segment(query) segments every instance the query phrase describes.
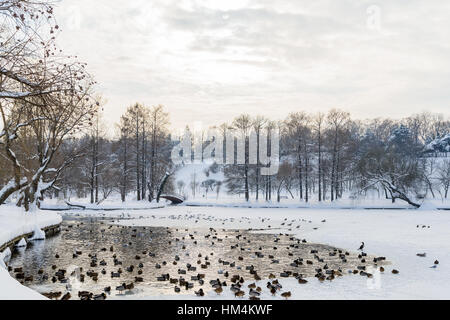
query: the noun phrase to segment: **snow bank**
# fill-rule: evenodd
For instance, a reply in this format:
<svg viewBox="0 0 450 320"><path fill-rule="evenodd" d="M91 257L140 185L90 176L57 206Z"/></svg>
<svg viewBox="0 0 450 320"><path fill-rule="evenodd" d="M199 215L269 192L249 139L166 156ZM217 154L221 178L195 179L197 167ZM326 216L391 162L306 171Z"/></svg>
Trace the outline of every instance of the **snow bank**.
<svg viewBox="0 0 450 320"><path fill-rule="evenodd" d="M25 239L23 237L18 244L15 246L20 247L26 247L27 245L27 243Z"/></svg>
<svg viewBox="0 0 450 320"><path fill-rule="evenodd" d="M33 232L38 238L42 238L42 228L58 224L62 221L61 216L53 212L45 212L38 210L31 213L26 213L22 209L12 205L0 205L0 246L19 236ZM10 276L6 268L4 261L12 253L7 249L0 253L0 300L28 299L30 300L41 299L45 299L42 295L22 285ZM20 244L26 243L23 238Z"/></svg>
<svg viewBox="0 0 450 320"><path fill-rule="evenodd" d="M45 240L46 236L44 231L38 227L36 226L35 226L32 237L29 239L32 241L41 240Z"/></svg>
<svg viewBox="0 0 450 320"><path fill-rule="evenodd" d="M429 200L427 200L423 202L421 206L418 210L437 210L438 208L435 203L434 203Z"/></svg>
<svg viewBox="0 0 450 320"><path fill-rule="evenodd" d="M2 268L6 269L6 265L5 262L10 259L11 253L11 252L9 248L8 248L2 252L0 252L0 268Z"/></svg>
<svg viewBox="0 0 450 320"><path fill-rule="evenodd" d="M313 199L313 200L307 203L298 199L283 199L279 202L262 200L258 201L252 200L248 202L241 198L234 196L225 197L221 196L220 200L216 200L203 198L195 199L191 199L184 202L185 206L220 207L243 208L270 208L325 209L406 209L417 209L398 199L394 204L390 199L373 198L375 199L366 198L352 199L353 198L340 199L333 202L327 201L320 202ZM427 199L423 205L423 210L435 210L439 209L450 208L450 200Z"/></svg>
<svg viewBox="0 0 450 320"><path fill-rule="evenodd" d="M21 208L17 207L14 205L0 205L0 246L21 235L33 232L37 229L42 229L49 226L61 223L62 219L60 215L54 212L50 212L38 210L28 213Z"/></svg>
<svg viewBox="0 0 450 320"><path fill-rule="evenodd" d="M165 200L161 200L160 203L144 201L127 200L126 202L122 202L120 199L114 198L106 200L99 204L91 204L87 198L83 198L79 199L74 199L67 202L73 205L85 207L86 210L134 210L153 209L160 208L164 207L167 203ZM72 210L78 209L71 206L70 206L64 201L56 199L46 199L40 206L45 210ZM82 210L80 208L77 210Z"/></svg>
<svg viewBox="0 0 450 320"><path fill-rule="evenodd" d="M0 284L1 282L0 291L0 300L46 300L46 298L40 294L22 285L10 276L8 272L5 268L0 267Z"/></svg>

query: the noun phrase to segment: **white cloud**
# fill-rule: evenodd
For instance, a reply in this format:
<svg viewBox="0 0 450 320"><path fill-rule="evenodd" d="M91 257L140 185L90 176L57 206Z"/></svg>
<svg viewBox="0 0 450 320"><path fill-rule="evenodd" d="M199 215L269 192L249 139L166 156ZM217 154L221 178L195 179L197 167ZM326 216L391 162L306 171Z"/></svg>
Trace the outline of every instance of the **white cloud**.
<svg viewBox="0 0 450 320"><path fill-rule="evenodd" d="M390 115L398 117L425 110L448 113L450 75L449 40L450 21L446 14L450 8L450 2L443 0L430 2L416 0L405 2L344 0L300 1L296 0L200 1L171 1L63 0L57 11L63 31L59 41L66 52L75 53L88 64L100 84L99 88L109 101L107 117L112 122L116 121L127 106L136 101L152 104L164 104L171 113L173 127L181 127L192 122L218 123L229 119L241 112L258 113L276 118L284 117L288 112L303 109L310 111L339 107L349 110L358 118ZM372 28L374 21L379 24L379 28ZM378 15L373 17L373 7Z"/></svg>

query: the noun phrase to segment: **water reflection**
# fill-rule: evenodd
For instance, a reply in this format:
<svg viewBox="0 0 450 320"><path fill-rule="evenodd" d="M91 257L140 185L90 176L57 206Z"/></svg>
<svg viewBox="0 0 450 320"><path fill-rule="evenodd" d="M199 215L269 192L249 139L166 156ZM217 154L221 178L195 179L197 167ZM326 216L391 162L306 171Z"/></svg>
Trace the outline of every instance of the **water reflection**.
<svg viewBox="0 0 450 320"><path fill-rule="evenodd" d="M85 291L97 294L104 292L105 288L112 287L108 294L113 296L132 295L136 298L149 295L174 294L175 285L181 288L179 294L192 294L201 287L205 292L212 289L209 284L210 280L228 281L234 274L251 281L255 279L254 270L261 279L268 278L271 273L279 277L281 273L289 272L283 276L291 276L298 273L304 277L312 277L317 274L317 269L323 269L323 274L330 274L330 270L339 270L344 274L365 265L369 266L374 257L365 257L366 263L362 263L357 254L347 252L325 245L304 243L287 235L258 234L240 230L190 229L182 229L155 227L124 227L109 224L109 219L72 219L63 221L61 233L44 241L31 242L27 249L15 249L10 263L12 275L17 276L14 268L21 268L25 277L33 276L23 283L41 293L56 292L70 292L72 298L79 298L78 292ZM135 287L130 290L115 290L124 284ZM180 286L180 278L184 279L194 287ZM168 273L168 279L161 276Z"/></svg>

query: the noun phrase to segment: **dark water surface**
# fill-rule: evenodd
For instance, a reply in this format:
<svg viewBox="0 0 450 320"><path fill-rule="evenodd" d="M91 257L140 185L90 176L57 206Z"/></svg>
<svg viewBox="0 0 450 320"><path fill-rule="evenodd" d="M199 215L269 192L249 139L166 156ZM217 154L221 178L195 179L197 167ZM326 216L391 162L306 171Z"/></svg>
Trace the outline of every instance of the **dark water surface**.
<svg viewBox="0 0 450 320"><path fill-rule="evenodd" d="M370 266L374 257L365 257L367 263L362 263L357 253L349 253L345 256L346 262L339 257L339 249L325 245L304 243L287 235L259 234L241 230L203 229L183 229L156 227L124 227L109 224L113 220L86 218L80 219L70 218L63 221L61 233L44 241L29 243L28 248L16 249L9 264L12 268L11 274L17 278L14 268L22 268L25 277L33 276L25 281L19 278L24 284L41 293L58 292L70 292L73 299L78 299L78 291L87 291L97 294L104 292L104 287L112 287L111 292L106 296L115 298L128 297L135 298L160 295L175 294L175 286L181 287L180 294L192 294L201 287L205 292L213 290L209 282L216 279L230 283L230 278L234 275L238 275L249 281L254 281L254 277L248 269L252 265L262 279L267 279L272 272L278 279L281 273L287 271L300 274L304 277L315 277L318 267L324 273L340 269L344 275L360 266ZM169 274L171 279L183 278L194 286L188 289L178 284L157 280L163 274ZM134 289L121 291L115 288L124 284L133 284ZM204 274L204 284L190 277ZM119 268L122 272L119 278L112 278L111 272L118 272ZM303 259L302 263L297 266L291 264L298 259ZM66 270L63 276L56 275L59 270ZM113 255L122 263L115 265ZM197 270L188 271L187 263ZM136 277L141 277L142 282L136 282ZM90 272L98 273L98 277L93 276ZM227 279L225 272L230 273ZM347 251L341 250L344 255ZM308 265L307 260L313 263Z"/></svg>

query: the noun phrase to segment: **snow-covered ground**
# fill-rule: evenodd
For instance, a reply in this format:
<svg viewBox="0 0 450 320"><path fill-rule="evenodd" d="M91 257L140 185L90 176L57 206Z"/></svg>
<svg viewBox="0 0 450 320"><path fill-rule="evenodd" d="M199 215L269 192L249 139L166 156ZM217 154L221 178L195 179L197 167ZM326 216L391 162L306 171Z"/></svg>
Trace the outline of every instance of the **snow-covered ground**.
<svg viewBox="0 0 450 320"><path fill-rule="evenodd" d="M98 210L131 210L154 209L163 207L167 204L167 200L161 199L160 203L144 201L128 200L126 202L122 202L120 198L116 195L117 196L107 199L99 204L91 204L88 198L77 198L69 200L55 199L57 198L49 199L45 199L41 206L43 208L47 210L60 210L75 209L67 204L82 206L87 209Z"/></svg>
<svg viewBox="0 0 450 320"><path fill-rule="evenodd" d="M333 202L325 201L321 202L315 201L306 202L295 199L284 199L280 202L272 201L256 201L252 200L247 203L244 199L240 199L235 197L224 198L220 200L202 199L187 200L183 203L188 206L219 207L255 208L283 208L320 209L413 209L413 207L402 201L398 201L393 204L391 200L385 199L372 199L368 198L364 199L352 199L348 198L344 199L340 199ZM450 209L450 201L434 200L428 199L420 204L422 204L421 208L429 210L440 209Z"/></svg>
<svg viewBox="0 0 450 320"><path fill-rule="evenodd" d="M327 244L355 251L363 240L366 244L366 253L386 257L393 264L388 266L384 274L375 274L373 279L359 276L347 275L330 283L320 283L315 279L311 279L307 285L299 285L295 279L280 280L284 287L282 291L291 291L294 299L450 299L450 213L446 211L428 210L355 210L258 208L167 207L159 210L152 210L148 218L129 220L118 220L117 224L139 226L200 227L262 229L271 226L273 233L289 233L312 242ZM197 297L175 296L147 297L151 299L184 299ZM231 292L224 290L224 294L218 298L214 293L207 296L212 299L232 298ZM393 267L401 272L397 276L391 273ZM425 258L418 257L416 253L427 253ZM436 268L431 268L436 260L440 261ZM273 298L264 294L261 298ZM259 284L264 288L265 280ZM292 227L286 227L293 220ZM298 229L294 228L298 224L302 226Z"/></svg>
<svg viewBox="0 0 450 320"><path fill-rule="evenodd" d="M13 205L2 205L0 208L0 246L21 235L37 231L43 228L60 223L62 220L61 216L53 212L37 211L30 213L24 212L22 208L19 208ZM4 265L3 261L8 258L9 248L0 253L0 300L12 299L44 299L44 297L30 289L22 285L10 276Z"/></svg>

